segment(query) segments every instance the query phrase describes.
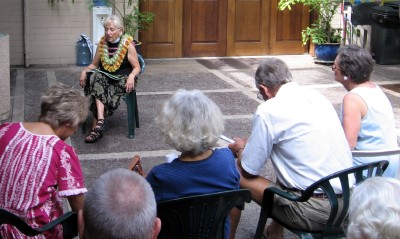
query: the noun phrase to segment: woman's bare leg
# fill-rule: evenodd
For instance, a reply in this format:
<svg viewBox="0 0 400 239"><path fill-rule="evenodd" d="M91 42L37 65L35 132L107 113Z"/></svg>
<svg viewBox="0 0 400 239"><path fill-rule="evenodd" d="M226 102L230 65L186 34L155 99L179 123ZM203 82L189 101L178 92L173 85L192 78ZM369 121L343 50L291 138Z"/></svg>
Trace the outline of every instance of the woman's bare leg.
<svg viewBox="0 0 400 239"><path fill-rule="evenodd" d="M92 125L92 129L95 129L96 128L97 120L98 119L105 119L104 118L104 105L100 100L96 99L97 116L97 119L95 117L93 120Z"/></svg>

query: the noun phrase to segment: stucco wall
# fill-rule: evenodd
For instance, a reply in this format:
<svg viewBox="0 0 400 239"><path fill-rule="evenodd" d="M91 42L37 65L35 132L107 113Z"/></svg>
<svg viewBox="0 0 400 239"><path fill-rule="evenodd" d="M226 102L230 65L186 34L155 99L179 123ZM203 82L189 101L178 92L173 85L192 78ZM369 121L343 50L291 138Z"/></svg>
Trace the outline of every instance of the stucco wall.
<svg viewBox="0 0 400 239"><path fill-rule="evenodd" d="M71 64L76 63L75 45L77 40L81 34L91 35L91 13L85 0L75 0L75 3L71 3L71 1L65 0L52 5L46 0L28 0L28 32L27 37L29 42L27 52L29 55L29 60L30 64Z"/></svg>
<svg viewBox="0 0 400 239"><path fill-rule="evenodd" d="M89 9L88 0L74 0L74 4L71 0L60 0L54 4L49 4L47 0L1 0L0 15L0 32L4 32L10 35L10 65L62 64L76 64L76 55L75 48L76 42L81 34L85 34L91 38L92 42L92 13ZM24 33L24 16L26 16L26 31ZM118 4L123 0L117 0ZM26 9L26 14L24 15L24 9Z"/></svg>
<svg viewBox="0 0 400 239"><path fill-rule="evenodd" d="M10 65L23 65L24 63L23 24L23 4L22 0L1 0L0 15L0 32L6 33L9 35L10 57Z"/></svg>
<svg viewBox="0 0 400 239"><path fill-rule="evenodd" d="M24 65L24 50L26 55L28 64L76 64L75 44L81 33L91 36L91 12L88 7L86 0L75 0L75 4L70 0L64 0L52 5L48 3L48 0L26 0L27 17L26 34L24 36L24 0L2 0L2 6L0 9L0 32L7 32L10 36L10 65ZM27 42L26 47L24 48L24 37Z"/></svg>

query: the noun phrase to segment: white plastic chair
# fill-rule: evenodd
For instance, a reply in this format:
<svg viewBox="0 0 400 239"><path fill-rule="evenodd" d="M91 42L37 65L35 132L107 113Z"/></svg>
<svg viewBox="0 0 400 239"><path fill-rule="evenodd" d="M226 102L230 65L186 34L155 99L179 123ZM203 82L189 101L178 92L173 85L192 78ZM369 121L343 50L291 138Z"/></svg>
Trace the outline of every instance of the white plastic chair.
<svg viewBox="0 0 400 239"><path fill-rule="evenodd" d="M394 149L380 150L353 150L352 153L353 157L371 157L384 156L395 155L399 155L399 161L400 159L400 148L392 148ZM398 169L397 178L400 179L400 168Z"/></svg>

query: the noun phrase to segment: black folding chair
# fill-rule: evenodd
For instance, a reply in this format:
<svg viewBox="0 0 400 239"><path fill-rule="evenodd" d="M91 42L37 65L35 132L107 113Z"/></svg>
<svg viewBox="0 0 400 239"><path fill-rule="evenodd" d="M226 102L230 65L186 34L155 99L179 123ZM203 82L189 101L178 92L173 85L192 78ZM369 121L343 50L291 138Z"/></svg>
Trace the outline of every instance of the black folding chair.
<svg viewBox="0 0 400 239"><path fill-rule="evenodd" d="M71 211L64 214L58 218L43 226L38 228L33 228L30 226L22 219L16 215L4 209L0 208L0 225L7 224L11 225L17 228L22 234L29 236L35 236L43 233L52 229L57 225L61 224L63 229L63 239L72 239L78 235L77 214Z"/></svg>
<svg viewBox="0 0 400 239"><path fill-rule="evenodd" d="M243 211L245 202L251 202L251 194L249 190L241 189L238 190L234 190L209 194L185 197L176 199L159 202L157 205L157 213L162 223L161 231L158 238L164 238L185 239L189 238L198 239L219 239L224 238L224 227L227 216L235 206Z"/></svg>

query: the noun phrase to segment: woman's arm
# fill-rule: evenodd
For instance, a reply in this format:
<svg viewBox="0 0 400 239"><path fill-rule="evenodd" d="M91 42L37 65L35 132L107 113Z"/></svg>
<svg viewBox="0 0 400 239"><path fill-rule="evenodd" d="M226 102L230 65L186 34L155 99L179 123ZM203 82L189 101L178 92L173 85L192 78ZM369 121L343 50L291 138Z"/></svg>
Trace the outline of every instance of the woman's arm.
<svg viewBox="0 0 400 239"><path fill-rule="evenodd" d="M352 151L354 149L357 143L358 136L361 126L361 119L365 116L367 112L367 108L366 104L360 96L353 93L349 93L344 96L343 103L342 124L346 138Z"/></svg>
<svg viewBox="0 0 400 239"><path fill-rule="evenodd" d="M82 88L84 87L86 80L86 72L89 70L93 69L97 69L99 67L100 61L100 56L99 47L97 47L95 55L93 60L91 64L89 65L81 72L80 77L79 83Z"/></svg>
<svg viewBox="0 0 400 239"><path fill-rule="evenodd" d="M67 198L72 210L72 211L77 212L81 209L83 208L84 198L84 194L80 194L78 195L68 196Z"/></svg>

